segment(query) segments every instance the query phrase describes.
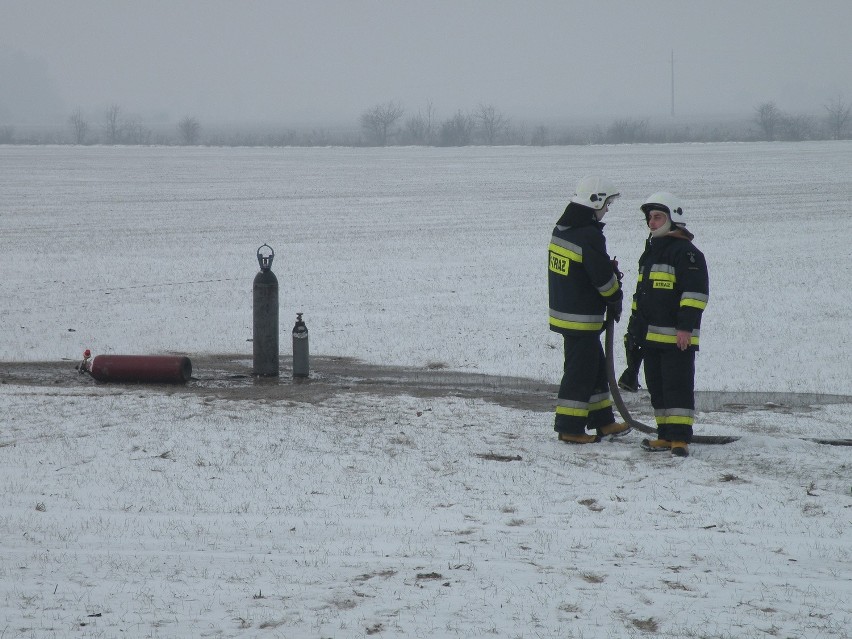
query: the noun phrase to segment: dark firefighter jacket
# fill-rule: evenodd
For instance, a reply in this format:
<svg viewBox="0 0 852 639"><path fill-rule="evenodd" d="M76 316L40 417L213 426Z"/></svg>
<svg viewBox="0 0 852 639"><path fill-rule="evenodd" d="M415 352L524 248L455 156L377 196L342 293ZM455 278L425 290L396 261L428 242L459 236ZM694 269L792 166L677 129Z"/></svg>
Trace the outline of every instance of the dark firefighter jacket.
<svg viewBox="0 0 852 639"><path fill-rule="evenodd" d="M584 335L600 333L604 325L607 303L619 303L623 295L620 285L607 252L605 238L603 232L604 224L596 220L594 209L570 202L554 229L549 247L549 282L550 329L563 334Z"/></svg>
<svg viewBox="0 0 852 639"><path fill-rule="evenodd" d="M652 238L647 241L645 250L640 258L636 291L633 298L633 310L627 331L646 347L659 348L676 348L676 334L678 330L691 331L691 348L698 351L702 312L706 308L709 292L709 277L704 255L692 243L693 235L684 229L679 229L659 238Z"/></svg>

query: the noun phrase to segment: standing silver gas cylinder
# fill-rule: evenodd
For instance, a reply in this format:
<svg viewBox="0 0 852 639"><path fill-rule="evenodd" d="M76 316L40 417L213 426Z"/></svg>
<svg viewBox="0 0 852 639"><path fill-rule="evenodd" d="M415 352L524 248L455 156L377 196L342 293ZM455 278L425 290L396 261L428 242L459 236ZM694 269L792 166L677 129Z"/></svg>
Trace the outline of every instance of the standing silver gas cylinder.
<svg viewBox="0 0 852 639"><path fill-rule="evenodd" d="M253 290L253 373L257 376L279 376L279 299L277 278L271 269L275 251L265 243L256 252L261 271L254 277ZM261 253L264 248L268 249L267 254Z"/></svg>
<svg viewBox="0 0 852 639"><path fill-rule="evenodd" d="M302 318L303 313L298 312L296 322L292 331L293 353L293 378L307 378L309 375L309 334L305 323Z"/></svg>

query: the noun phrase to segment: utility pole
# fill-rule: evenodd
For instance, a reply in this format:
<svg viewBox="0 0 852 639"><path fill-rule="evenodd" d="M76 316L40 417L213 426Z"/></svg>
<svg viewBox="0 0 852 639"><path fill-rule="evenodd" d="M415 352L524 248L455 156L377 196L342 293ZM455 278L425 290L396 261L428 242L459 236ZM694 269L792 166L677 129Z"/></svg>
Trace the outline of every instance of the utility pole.
<svg viewBox="0 0 852 639"><path fill-rule="evenodd" d="M674 54L672 48L671 53L671 116L674 117L675 115L675 105L674 72Z"/></svg>

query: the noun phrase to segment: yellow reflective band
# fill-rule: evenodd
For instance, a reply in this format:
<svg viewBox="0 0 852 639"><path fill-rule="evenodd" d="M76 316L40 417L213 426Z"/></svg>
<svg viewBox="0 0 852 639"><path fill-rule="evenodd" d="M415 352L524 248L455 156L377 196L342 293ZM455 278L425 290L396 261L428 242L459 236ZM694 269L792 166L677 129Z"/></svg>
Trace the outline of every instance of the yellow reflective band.
<svg viewBox="0 0 852 639"><path fill-rule="evenodd" d="M675 335L666 335L654 333L649 332L646 336L646 340L655 342L664 343L675 344L677 340Z"/></svg>
<svg viewBox="0 0 852 639"><path fill-rule="evenodd" d="M694 419L688 416L670 415L668 416L658 416L654 419L658 425L683 425L692 426L694 423Z"/></svg>
<svg viewBox="0 0 852 639"><path fill-rule="evenodd" d="M672 344L677 344L677 335L670 335L648 332L645 340L659 343ZM699 338L693 334L690 339L690 345L699 345Z"/></svg>
<svg viewBox="0 0 852 639"><path fill-rule="evenodd" d="M574 330L591 331L600 331L603 327L603 322L580 322L556 319L551 317L550 320L550 325L559 328Z"/></svg>
<svg viewBox="0 0 852 639"><path fill-rule="evenodd" d="M612 406L612 402L610 398L603 400L590 404L589 409L591 411L600 410Z"/></svg>
<svg viewBox="0 0 852 639"><path fill-rule="evenodd" d="M588 417L589 410L587 409L572 408L561 406L556 406L556 414L561 415L577 417Z"/></svg>
<svg viewBox="0 0 852 639"><path fill-rule="evenodd" d="M620 289L617 281L617 279L610 288L603 292L601 292L601 296L607 297L611 296Z"/></svg>
<svg viewBox="0 0 852 639"><path fill-rule="evenodd" d="M707 302L691 299L685 298L680 301L680 307L691 307L696 308L700 310L704 310L707 306Z"/></svg>
<svg viewBox="0 0 852 639"><path fill-rule="evenodd" d="M565 257L576 262L582 262L583 258L581 254L554 243L550 243L549 247L550 253L555 253L560 256Z"/></svg>
<svg viewBox="0 0 852 639"><path fill-rule="evenodd" d="M666 281L675 282L676 280L675 274L658 271L652 271L650 274L649 279L653 281Z"/></svg>
<svg viewBox="0 0 852 639"><path fill-rule="evenodd" d="M677 344L677 335L662 335L659 333L648 333L644 338L650 342L656 342L660 344ZM698 338L694 335L689 338L689 343L693 346L698 346Z"/></svg>

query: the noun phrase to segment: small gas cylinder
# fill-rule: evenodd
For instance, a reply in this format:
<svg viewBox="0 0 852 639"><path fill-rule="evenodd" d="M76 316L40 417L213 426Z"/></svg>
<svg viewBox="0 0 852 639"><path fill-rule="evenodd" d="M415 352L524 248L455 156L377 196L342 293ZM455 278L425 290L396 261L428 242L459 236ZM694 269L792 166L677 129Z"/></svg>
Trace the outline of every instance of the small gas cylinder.
<svg viewBox="0 0 852 639"><path fill-rule="evenodd" d="M292 331L293 369L293 378L305 378L309 376L309 334L305 323L302 318L303 313L298 312L296 322Z"/></svg>

